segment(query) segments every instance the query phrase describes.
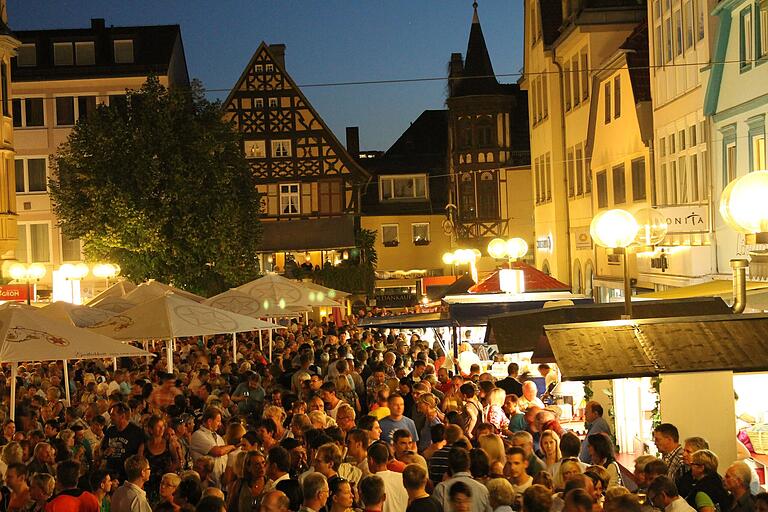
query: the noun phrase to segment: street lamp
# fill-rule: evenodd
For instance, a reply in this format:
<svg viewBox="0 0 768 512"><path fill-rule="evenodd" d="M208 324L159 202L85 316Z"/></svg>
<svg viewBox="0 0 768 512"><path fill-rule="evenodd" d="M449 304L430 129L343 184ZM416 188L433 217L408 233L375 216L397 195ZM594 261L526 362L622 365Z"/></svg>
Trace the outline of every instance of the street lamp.
<svg viewBox="0 0 768 512"><path fill-rule="evenodd" d="M9 273L13 280L25 282L27 287L27 304L31 305L31 282L35 281L36 282L43 278L46 273L46 269L44 265L39 263L33 263L29 265L26 265L22 263L13 263L9 269Z"/></svg>
<svg viewBox="0 0 768 512"><path fill-rule="evenodd" d="M768 243L768 183L768 171L764 170L751 172L729 183L723 191L720 203L720 213L726 223L737 232L745 235L747 245L752 245L758 243ZM734 302L731 307L733 312L737 314L743 312L746 307L746 269L749 265L749 260L742 258L735 258L730 260L730 264L733 270L733 292Z"/></svg>
<svg viewBox="0 0 768 512"><path fill-rule="evenodd" d="M68 263L63 265L59 268L59 272L66 280L70 281L71 291L71 303L76 305L75 294L75 282L79 282L86 277L89 271L88 266L84 263L70 264Z"/></svg>
<svg viewBox="0 0 768 512"><path fill-rule="evenodd" d="M105 283L106 287L109 287L109 280L115 277L120 274L121 269L119 265L108 263L101 263L94 266L92 271L94 276L98 278L105 279Z"/></svg>
<svg viewBox="0 0 768 512"><path fill-rule="evenodd" d="M638 222L629 212L619 209L612 209L600 213L594 217L590 225L590 233L592 238L597 245L607 248L612 249L615 254L623 254L624 278L624 294L625 316L630 319L632 314L631 297L631 290L627 258L628 246L635 241L639 228Z"/></svg>
<svg viewBox="0 0 768 512"><path fill-rule="evenodd" d="M469 265L472 278L477 284L478 280L478 275L476 266L476 262L481 256L480 250L475 249L458 249L452 252L447 252L443 254L442 259L443 263L447 265Z"/></svg>
<svg viewBox="0 0 768 512"><path fill-rule="evenodd" d="M504 268L499 271L499 283L500 289L506 293L523 293L525 290L525 280L524 271L519 269L512 269L512 262L524 257L528 251L528 244L524 239L516 237L511 239L505 240L497 237L489 242L487 249L489 256L495 259L507 258L509 268Z"/></svg>

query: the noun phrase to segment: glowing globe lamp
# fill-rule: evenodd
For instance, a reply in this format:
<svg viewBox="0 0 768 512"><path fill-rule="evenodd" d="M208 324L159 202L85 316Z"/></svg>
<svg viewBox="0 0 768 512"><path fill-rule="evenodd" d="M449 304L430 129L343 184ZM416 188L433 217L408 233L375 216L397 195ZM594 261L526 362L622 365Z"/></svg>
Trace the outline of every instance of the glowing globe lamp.
<svg viewBox="0 0 768 512"><path fill-rule="evenodd" d="M590 227L590 233L594 242L603 247L610 248L625 248L634 242L639 228L638 224L632 214L624 210L618 209L612 209L600 213L593 218Z"/></svg>
<svg viewBox="0 0 768 512"><path fill-rule="evenodd" d="M492 258L499 259L505 258L507 253L507 242L500 238L495 238L488 243L487 249L488 253Z"/></svg>
<svg viewBox="0 0 768 512"><path fill-rule="evenodd" d="M511 239L506 242L506 252L508 257L515 260L519 259L523 257L527 254L528 250L528 244L524 239L515 237Z"/></svg>
<svg viewBox="0 0 768 512"><path fill-rule="evenodd" d="M640 245L649 247L657 245L663 240L667 233L668 229L668 225L665 216L657 210L652 208L644 208L635 213L634 217L637 222L639 227L635 241Z"/></svg>
<svg viewBox="0 0 768 512"><path fill-rule="evenodd" d="M762 170L749 173L729 183L722 193L720 203L720 214L728 225L739 233L748 234L768 233L768 171Z"/></svg>

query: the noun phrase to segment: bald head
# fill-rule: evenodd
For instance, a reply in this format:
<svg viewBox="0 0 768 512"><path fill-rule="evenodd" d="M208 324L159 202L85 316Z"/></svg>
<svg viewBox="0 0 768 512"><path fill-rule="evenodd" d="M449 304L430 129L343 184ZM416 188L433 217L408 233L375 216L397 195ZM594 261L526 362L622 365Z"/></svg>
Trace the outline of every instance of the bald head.
<svg viewBox="0 0 768 512"><path fill-rule="evenodd" d="M724 485L728 491L738 497L749 490L752 477L751 469L745 462L737 461L729 466L725 474Z"/></svg>
<svg viewBox="0 0 768 512"><path fill-rule="evenodd" d="M259 512L288 512L290 503L290 500L284 492L278 490L274 490L265 494L260 505Z"/></svg>

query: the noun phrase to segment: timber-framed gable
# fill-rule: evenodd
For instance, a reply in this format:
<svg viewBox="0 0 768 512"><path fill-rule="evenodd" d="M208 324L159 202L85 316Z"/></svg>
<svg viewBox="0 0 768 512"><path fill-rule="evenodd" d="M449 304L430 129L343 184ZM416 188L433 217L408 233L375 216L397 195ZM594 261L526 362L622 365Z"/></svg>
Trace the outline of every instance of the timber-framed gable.
<svg viewBox="0 0 768 512"><path fill-rule="evenodd" d="M315 218L359 213L359 201L360 189L369 178L369 173L358 164L334 135L285 69L284 58L285 45L268 45L262 41L222 106L225 118L233 123L235 129L242 134L243 148L259 189L264 195L264 216L280 218ZM285 198L285 192L295 195L295 205Z"/></svg>

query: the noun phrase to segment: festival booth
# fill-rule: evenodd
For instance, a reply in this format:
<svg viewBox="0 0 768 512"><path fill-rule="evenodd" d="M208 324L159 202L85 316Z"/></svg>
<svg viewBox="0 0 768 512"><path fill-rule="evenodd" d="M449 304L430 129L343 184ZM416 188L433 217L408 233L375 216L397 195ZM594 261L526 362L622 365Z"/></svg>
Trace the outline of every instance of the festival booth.
<svg viewBox="0 0 768 512"><path fill-rule="evenodd" d="M77 327L72 324L52 319L36 308L17 304L7 304L0 307L0 362L11 363L10 419L15 419L15 390L18 362L63 361L66 403L70 404L70 384L68 372L68 361L75 359L95 359L125 357L150 356L148 352L139 349L106 336Z"/></svg>

